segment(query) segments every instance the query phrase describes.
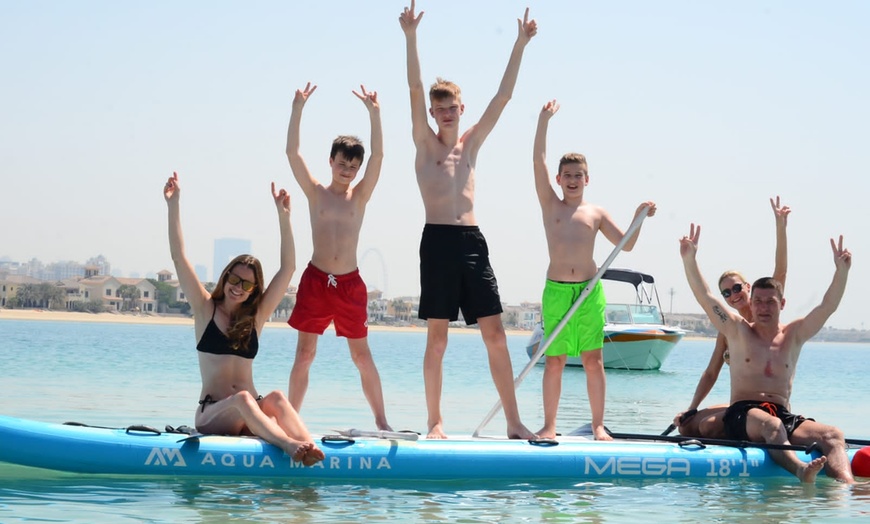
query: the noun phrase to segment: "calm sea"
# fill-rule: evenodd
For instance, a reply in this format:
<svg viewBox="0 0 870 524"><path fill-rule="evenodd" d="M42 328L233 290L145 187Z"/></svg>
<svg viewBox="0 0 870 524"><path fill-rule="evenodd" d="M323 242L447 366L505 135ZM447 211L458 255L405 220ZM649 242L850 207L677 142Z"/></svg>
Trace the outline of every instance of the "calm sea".
<svg viewBox="0 0 870 524"><path fill-rule="evenodd" d="M435 484L425 485L297 484L274 481L126 479L64 474L0 464L0 522L176 523L181 522L603 522L831 522L870 517L870 486L847 487L824 478L811 487L786 478L762 481L624 481L583 483L572 486L525 485L522 478L506 479L504 485ZM192 327L0 320L0 353L2 357L0 414L56 422L72 421L117 427L134 424L191 426L200 388ZM801 356L792 402L795 411L841 427L849 438L870 438L868 363L870 344L809 343ZM686 408L712 349L713 341L682 341L659 372L608 372L606 425L614 432L661 433L677 411ZM375 429L344 341L327 332L320 344L302 414L314 434L348 428ZM477 332L451 335L445 366L443 409L448 433L467 436L479 424L497 398L488 371L486 353ZM371 332L370 341L382 378L391 426L425 432L426 417L421 369L425 335L420 333ZM296 331L266 327L254 369L259 392L286 388L296 341ZM559 431L566 432L590 421L583 370L567 369L564 378ZM541 370L537 365L518 390L521 414L532 431L542 425ZM528 363L524 336L510 336L509 343L516 375ZM728 376L724 373L709 399L717 403L728 401ZM504 418L496 417L484 433L502 434Z"/></svg>

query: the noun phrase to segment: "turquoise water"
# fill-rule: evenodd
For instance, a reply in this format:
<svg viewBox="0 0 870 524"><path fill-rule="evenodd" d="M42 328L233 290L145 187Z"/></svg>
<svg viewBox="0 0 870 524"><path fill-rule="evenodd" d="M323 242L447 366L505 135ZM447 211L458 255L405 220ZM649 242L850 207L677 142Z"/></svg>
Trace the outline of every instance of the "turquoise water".
<svg viewBox="0 0 870 524"><path fill-rule="evenodd" d="M433 522L636 522L641 520L680 522L781 522L838 521L870 516L870 487L847 487L823 478L815 486L803 486L789 478L761 481L628 481L583 483L574 486L525 484L519 475L499 485L459 483L421 485L299 484L271 481L140 479L84 476L0 465L0 522L336 522L381 521ZM156 426L191 424L200 388L192 327L19 321L0 321L0 353L2 357L0 414L56 422L72 421L117 427L140 423ZM795 411L841 427L849 438L870 439L870 418L865 407L870 397L870 381L866 381L870 345L809 343L801 356L792 401ZM685 408L712 349L712 341L682 341L658 372L608 371L607 426L617 432L661 433L677 411ZM375 429L345 343L328 332L321 340L302 414L313 433L348 428ZM426 335L417 333L371 332L370 341L382 378L390 423L396 429L426 430L421 364ZM443 408L447 433L469 435L497 400L478 333L452 335L446 358ZM286 388L297 336L294 330L266 328L255 367L255 379L261 392ZM567 369L564 378L559 431L566 432L589 421L583 370ZM530 429L537 430L543 419L540 396L541 368L535 368L518 390L521 413ZM508 337L516 374L526 365L525 336ZM724 373L709 400L727 402L728 378ZM496 417L483 433L502 434L504 418Z"/></svg>

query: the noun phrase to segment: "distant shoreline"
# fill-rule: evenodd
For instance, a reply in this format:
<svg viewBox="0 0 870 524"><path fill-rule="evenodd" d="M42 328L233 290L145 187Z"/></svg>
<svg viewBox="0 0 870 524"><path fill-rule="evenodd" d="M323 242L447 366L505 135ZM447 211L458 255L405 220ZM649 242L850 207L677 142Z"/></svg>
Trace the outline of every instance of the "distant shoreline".
<svg viewBox="0 0 870 524"><path fill-rule="evenodd" d="M183 315L163 315L110 312L98 313L45 310L21 309L0 309L0 320L20 320L66 322L83 322L164 325L193 325L193 318ZM368 330L374 332L392 332L425 333L427 328L416 326L395 326L371 325ZM266 324L265 328L293 329L284 321L271 321ZM450 333L478 333L477 328L450 327ZM505 330L510 335L529 335L531 331L515 330Z"/></svg>
<svg viewBox="0 0 870 524"><path fill-rule="evenodd" d="M164 325L193 325L193 318L183 315L166 315L112 312L94 313L32 309L0 309L0 321L7 320L47 321L62 322L83 322ZM426 327L410 325L404 326L372 325L368 327L370 332L389 332L426 333ZM461 334L480 333L476 326L470 327L449 327L449 334ZM683 340L690 341L715 341L715 338L694 333L684 336ZM292 329L285 321L275 320L266 323L265 328ZM818 336L811 340L820 342L868 343L866 340L844 340L828 339L820 340ZM516 329L506 329L506 334L516 336L529 336L531 331ZM334 329L330 325L329 330Z"/></svg>
<svg viewBox="0 0 870 524"><path fill-rule="evenodd" d="M49 310L17 309L0 309L0 320L15 320L69 322L113 323L155 325L180 325L193 326L193 318L183 315L164 315L125 313L115 312L93 313ZM370 332L387 332L426 333L426 328L419 326L399 326L373 325L368 327ZM461 334L480 333L475 327L451 327L448 331L452 334ZM292 329L285 321L271 321L266 324L265 328ZM531 331L516 329L506 329L507 335L524 336L529 336ZM714 338L695 335L687 336L682 340L715 340Z"/></svg>

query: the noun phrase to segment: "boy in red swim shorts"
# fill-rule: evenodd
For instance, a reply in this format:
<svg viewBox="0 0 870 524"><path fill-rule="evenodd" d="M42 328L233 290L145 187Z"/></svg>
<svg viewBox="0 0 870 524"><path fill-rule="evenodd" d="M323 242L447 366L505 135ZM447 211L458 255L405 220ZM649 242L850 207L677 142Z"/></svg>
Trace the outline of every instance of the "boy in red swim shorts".
<svg viewBox="0 0 870 524"><path fill-rule="evenodd" d="M361 93L353 92L365 105L369 113L371 125L371 154L363 177L355 186L351 186L364 160L365 150L358 138L350 136L340 136L334 140L329 161L332 179L326 187L312 176L299 151L300 124L303 107L316 88L310 84L295 93L288 131L286 152L294 176L308 199L313 243L312 258L301 278L296 303L288 323L299 331L296 354L289 382L289 401L299 412L308 386L310 367L315 356L318 338L330 323L334 324L337 336L346 337L353 361L359 370L364 394L372 410L378 430L391 430L386 418L381 382L367 340L367 292L357 266L357 249L364 211L378 180L383 159L383 144L379 106L376 92L369 92L361 85Z"/></svg>

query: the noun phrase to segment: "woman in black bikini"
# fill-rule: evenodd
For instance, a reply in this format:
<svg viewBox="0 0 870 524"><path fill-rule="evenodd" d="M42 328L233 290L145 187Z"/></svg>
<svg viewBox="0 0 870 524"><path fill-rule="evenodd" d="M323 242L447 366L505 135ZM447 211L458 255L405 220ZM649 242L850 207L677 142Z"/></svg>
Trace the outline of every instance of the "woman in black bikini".
<svg viewBox="0 0 870 524"><path fill-rule="evenodd" d="M180 221L179 204L180 189L177 174L173 173L164 186L164 196L167 201L170 249L180 286L193 310L198 354L203 386L195 420L197 430L207 434L255 435L281 448L295 461L310 465L324 459L324 454L314 443L300 416L290 404L283 391L276 390L264 396L259 396L253 382L252 364L258 350L258 338L265 323L282 299L295 269L295 249L290 220L290 198L283 188L277 194L272 183L272 194L278 211L281 236L281 265L270 284L266 287L259 261L250 255L242 255L231 261L221 274L214 291L210 294L199 281L185 253Z"/></svg>

